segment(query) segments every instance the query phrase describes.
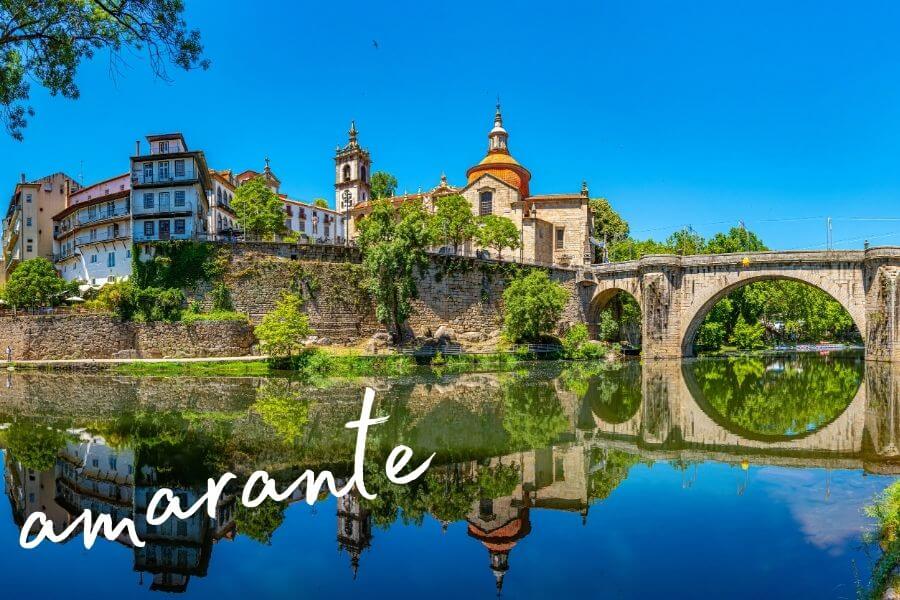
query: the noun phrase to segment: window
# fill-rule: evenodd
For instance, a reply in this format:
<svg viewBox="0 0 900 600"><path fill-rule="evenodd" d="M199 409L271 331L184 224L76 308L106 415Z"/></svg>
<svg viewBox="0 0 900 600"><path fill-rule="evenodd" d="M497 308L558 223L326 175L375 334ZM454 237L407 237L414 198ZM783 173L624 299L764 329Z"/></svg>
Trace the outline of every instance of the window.
<svg viewBox="0 0 900 600"><path fill-rule="evenodd" d="M91 257L90 262L93 264L97 263L97 254L92 254Z"/></svg>
<svg viewBox="0 0 900 600"><path fill-rule="evenodd" d="M160 141L158 145L159 151L161 153L167 153L169 150L169 142L167 141Z"/></svg>
<svg viewBox="0 0 900 600"><path fill-rule="evenodd" d="M30 227L32 224L32 219L31 217L27 217L26 220L26 226Z"/></svg>
<svg viewBox="0 0 900 600"><path fill-rule="evenodd" d="M169 161L160 161L158 165L159 178L161 181L169 178Z"/></svg>
<svg viewBox="0 0 900 600"><path fill-rule="evenodd" d="M291 219L289 218L284 220L284 228L286 231L290 231L291 229Z"/></svg>
<svg viewBox="0 0 900 600"><path fill-rule="evenodd" d="M131 250L129 249L127 250L125 255L127 259L130 259L131 257Z"/></svg>
<svg viewBox="0 0 900 600"><path fill-rule="evenodd" d="M176 177L185 177L185 162L182 158L174 161L174 169Z"/></svg>
<svg viewBox="0 0 900 600"><path fill-rule="evenodd" d="M217 188L216 192L217 200L218 204L222 204L223 200L222 188Z"/></svg>
<svg viewBox="0 0 900 600"><path fill-rule="evenodd" d="M174 234L185 234L185 219L174 219Z"/></svg>
<svg viewBox="0 0 900 600"><path fill-rule="evenodd" d="M144 233L145 237L153 237L155 234L155 221L144 221Z"/></svg>
<svg viewBox="0 0 900 600"><path fill-rule="evenodd" d="M145 193L143 197L143 207L146 209L150 209L154 208L154 197L153 193Z"/></svg>
<svg viewBox="0 0 900 600"><path fill-rule="evenodd" d="M26 199L26 203L31 203L32 201L32 195L30 194L26 194L25 199Z"/></svg>
<svg viewBox="0 0 900 600"><path fill-rule="evenodd" d="M170 206L170 192L158 192L158 199L159 209L162 211L169 210Z"/></svg>
<svg viewBox="0 0 900 600"><path fill-rule="evenodd" d="M109 458L109 464L111 469L115 470L117 467L117 457L114 455L110 455Z"/></svg>
<svg viewBox="0 0 900 600"><path fill-rule="evenodd" d="M116 263L115 258L115 254L114 252L110 252L109 254L108 252L107 262L107 266L111 268L116 266L115 265Z"/></svg>
<svg viewBox="0 0 900 600"><path fill-rule="evenodd" d="M185 191L180 190L174 192L174 205L177 207L185 207Z"/></svg>
<svg viewBox="0 0 900 600"><path fill-rule="evenodd" d="M362 165L360 168L360 178L362 181L366 181L366 168Z"/></svg>
<svg viewBox="0 0 900 600"><path fill-rule="evenodd" d="M33 246L31 245L27 245L26 250L27 253L31 253L33 250Z"/></svg>
<svg viewBox="0 0 900 600"><path fill-rule="evenodd" d="M479 215L481 216L488 215L492 214L493 202L492 191L482 191L479 196Z"/></svg>
<svg viewBox="0 0 900 600"><path fill-rule="evenodd" d="M351 170L350 165L345 165L343 168L343 180L345 181L349 181L351 177Z"/></svg>
<svg viewBox="0 0 900 600"><path fill-rule="evenodd" d="M565 230L561 227L555 229L555 248L558 250L564 248L564 234Z"/></svg>
<svg viewBox="0 0 900 600"><path fill-rule="evenodd" d="M153 163L147 162L149 163L143 163L143 175L144 181L153 182Z"/></svg>

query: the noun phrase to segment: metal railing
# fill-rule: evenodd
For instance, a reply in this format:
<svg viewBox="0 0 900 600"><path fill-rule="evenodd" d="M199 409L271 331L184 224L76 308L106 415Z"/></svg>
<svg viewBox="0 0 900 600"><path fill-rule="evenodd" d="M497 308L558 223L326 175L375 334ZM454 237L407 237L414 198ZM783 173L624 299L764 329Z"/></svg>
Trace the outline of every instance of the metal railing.
<svg viewBox="0 0 900 600"><path fill-rule="evenodd" d="M95 213L79 214L76 220L77 225L84 225L115 217L128 215L130 211L120 207L119 209L99 211Z"/></svg>
<svg viewBox="0 0 900 600"><path fill-rule="evenodd" d="M141 185L159 183L172 183L182 181L190 181L197 178L196 172L192 169L186 169L184 174L175 175L173 172L165 175L161 175L157 173L145 173L142 171L136 171L132 173L132 185Z"/></svg>

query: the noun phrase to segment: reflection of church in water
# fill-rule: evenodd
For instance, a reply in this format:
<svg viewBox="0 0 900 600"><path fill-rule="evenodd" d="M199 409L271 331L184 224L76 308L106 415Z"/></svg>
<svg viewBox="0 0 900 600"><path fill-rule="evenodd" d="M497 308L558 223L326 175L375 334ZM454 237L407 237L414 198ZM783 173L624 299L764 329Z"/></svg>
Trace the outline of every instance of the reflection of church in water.
<svg viewBox="0 0 900 600"><path fill-rule="evenodd" d="M215 543L233 540L237 532L234 517L237 498L234 494L224 494L217 508L217 517L211 520L204 510L185 520L173 518L157 526L148 524L146 518L148 502L160 487L168 487L181 500L182 506L194 504L205 490L158 484L155 469L137 465L133 451L127 448L117 449L106 444L104 438L81 431L77 440L68 442L59 453L54 467L40 473L24 466L6 452L5 485L16 524L21 528L30 514L42 510L58 535L87 509L95 515L109 514L115 523L125 518L133 519L139 537L146 542L144 548L133 547L127 534L120 536L116 542L133 549L133 567L139 585L148 584L151 591L185 592L192 577L205 577ZM586 476L589 457L583 447L573 445L519 453L491 460L490 465L514 466L520 478L511 494L497 498L486 498L475 501L466 518L468 535L481 542L488 551L490 567L499 590L509 566L510 552L531 530L530 511L536 508L549 508L576 512L586 518L589 499ZM372 516L354 492L336 500L336 511L338 552L347 553L354 579L359 571L361 556L372 546ZM467 476L475 477L482 466L473 461L459 466ZM300 501L304 495L302 488L294 494L291 501ZM66 541L70 541L82 532L76 530Z"/></svg>

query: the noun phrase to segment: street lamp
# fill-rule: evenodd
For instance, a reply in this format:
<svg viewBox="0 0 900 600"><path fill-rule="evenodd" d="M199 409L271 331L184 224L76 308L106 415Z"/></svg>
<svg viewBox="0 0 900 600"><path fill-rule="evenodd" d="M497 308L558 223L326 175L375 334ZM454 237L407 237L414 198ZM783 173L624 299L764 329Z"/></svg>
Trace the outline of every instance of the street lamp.
<svg viewBox="0 0 900 600"><path fill-rule="evenodd" d="M352 194L349 189L345 189L342 195L343 206L345 213L345 246L349 246L349 209L351 204Z"/></svg>

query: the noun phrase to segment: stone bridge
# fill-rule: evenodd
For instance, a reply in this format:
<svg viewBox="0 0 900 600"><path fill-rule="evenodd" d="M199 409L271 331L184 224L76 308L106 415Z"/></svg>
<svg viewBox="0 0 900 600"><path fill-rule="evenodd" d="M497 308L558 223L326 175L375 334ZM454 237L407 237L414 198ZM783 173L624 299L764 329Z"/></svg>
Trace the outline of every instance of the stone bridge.
<svg viewBox="0 0 900 600"><path fill-rule="evenodd" d="M865 341L867 360L900 361L900 308L898 282L900 275L900 247L878 247L860 251L813 251L767 252L685 256L649 255L638 260L595 265L577 274L582 314L589 324L595 324L601 311L618 292L623 291L633 296L641 308L642 353L645 358L674 358L692 355L695 335L706 314L724 296L742 286L755 281L782 279L804 282L828 293L848 311Z"/></svg>

